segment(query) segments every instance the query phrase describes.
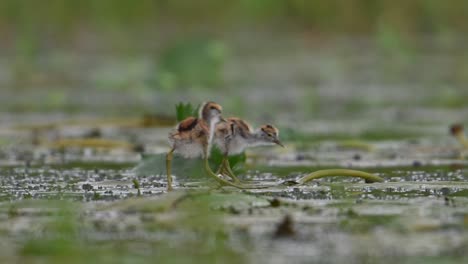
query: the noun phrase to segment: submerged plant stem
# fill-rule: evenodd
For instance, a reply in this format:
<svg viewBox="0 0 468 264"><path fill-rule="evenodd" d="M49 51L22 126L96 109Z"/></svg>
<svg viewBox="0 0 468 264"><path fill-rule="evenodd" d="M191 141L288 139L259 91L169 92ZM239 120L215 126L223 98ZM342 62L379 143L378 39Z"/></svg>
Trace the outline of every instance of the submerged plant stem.
<svg viewBox="0 0 468 264"><path fill-rule="evenodd" d="M327 170L322 170L316 171L305 176L300 179L299 179L298 183L301 185L306 183L312 180L321 178L329 176L338 176L357 177L362 178L366 180L366 182L384 182L383 178L376 176L376 175L361 171L356 170L344 169L325 169Z"/></svg>

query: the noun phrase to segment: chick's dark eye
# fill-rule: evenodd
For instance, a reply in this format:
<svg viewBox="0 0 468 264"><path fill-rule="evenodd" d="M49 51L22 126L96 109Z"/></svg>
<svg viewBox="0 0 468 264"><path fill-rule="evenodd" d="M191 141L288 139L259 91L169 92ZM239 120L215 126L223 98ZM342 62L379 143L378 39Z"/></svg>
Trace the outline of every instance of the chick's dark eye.
<svg viewBox="0 0 468 264"><path fill-rule="evenodd" d="M269 133L267 135L270 137L274 136L273 135Z"/></svg>

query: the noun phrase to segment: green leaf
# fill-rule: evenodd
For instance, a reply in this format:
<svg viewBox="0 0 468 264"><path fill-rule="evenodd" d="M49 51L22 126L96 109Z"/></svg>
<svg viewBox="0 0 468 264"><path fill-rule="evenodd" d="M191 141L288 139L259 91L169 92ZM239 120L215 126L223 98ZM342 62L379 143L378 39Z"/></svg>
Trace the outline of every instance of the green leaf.
<svg viewBox="0 0 468 264"><path fill-rule="evenodd" d="M194 108L191 103L187 103L185 104L182 102L181 102L176 105L176 112L177 122L179 122L189 117L194 116L194 117L198 116L198 115L197 111L198 107Z"/></svg>

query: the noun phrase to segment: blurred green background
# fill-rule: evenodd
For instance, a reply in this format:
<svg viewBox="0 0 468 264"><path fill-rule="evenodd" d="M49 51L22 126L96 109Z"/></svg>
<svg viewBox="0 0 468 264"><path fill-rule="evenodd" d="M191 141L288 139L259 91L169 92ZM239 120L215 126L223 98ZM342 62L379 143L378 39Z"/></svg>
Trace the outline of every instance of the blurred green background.
<svg viewBox="0 0 468 264"><path fill-rule="evenodd" d="M86 0L81 1L63 0L49 0L40 2L28 0L5 0L1 2L2 30L7 32L16 31L13 35L29 33L38 41L44 40L49 37L58 37L63 40L77 35L81 30L104 34L104 38L114 30L128 36L137 35L143 30L164 28L168 31L180 25L179 30L192 30L202 27L216 31L237 28L249 28L253 26L264 26L273 29L283 29L311 30L322 33L375 34L383 27L390 27L404 34L423 33L466 32L468 26L466 22L467 2L462 0L440 1L434 0L396 1L382 0L351 0L347 1L335 0L326 1L284 0L249 0L231 1L227 3L213 0L190 1L178 0L140 0L136 1L122 0L104 0L100 1Z"/></svg>
<svg viewBox="0 0 468 264"><path fill-rule="evenodd" d="M225 2L213 0L192 1L108 0L95 1L49 0L43 1L21 0L5 0L0 2L0 62L1 112L47 112L105 114L122 114L122 107L131 115L149 112L173 113L173 105L180 101L191 101L195 104L208 99L219 101L232 113L256 119L292 118L303 119L311 117L354 116L395 106L399 109L431 108L466 109L468 94L465 84L468 80L468 51L464 42L468 28L467 18L468 2L463 0L440 1L436 0L348 0L311 1L301 0L246 0ZM284 115L276 115L281 108Z"/></svg>

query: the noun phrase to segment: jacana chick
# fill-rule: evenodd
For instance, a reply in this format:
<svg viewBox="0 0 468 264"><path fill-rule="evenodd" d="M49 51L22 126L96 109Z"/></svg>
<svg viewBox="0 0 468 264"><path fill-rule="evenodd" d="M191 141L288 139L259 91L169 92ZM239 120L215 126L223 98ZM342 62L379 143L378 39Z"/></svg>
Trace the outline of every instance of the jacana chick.
<svg viewBox="0 0 468 264"><path fill-rule="evenodd" d="M468 149L468 140L465 136L464 132L463 125L459 124L455 124L450 127L450 132L459 142L464 148Z"/></svg>
<svg viewBox="0 0 468 264"><path fill-rule="evenodd" d="M242 153L247 147L263 146L276 144L284 147L279 138L279 132L277 128L268 124L262 126L257 130L253 130L251 126L245 121L239 118L232 117L223 122L219 122L216 126L214 142L224 155L223 160L220 166L220 171L223 171L236 182L240 182L239 181L232 171L228 160L228 156Z"/></svg>
<svg viewBox="0 0 468 264"><path fill-rule="evenodd" d="M172 146L171 150L167 153L166 158L167 182L167 190L172 191L171 164L173 153L177 153L186 158L191 158L202 157L207 161L210 151L216 125L222 118L222 107L218 104L214 102L204 102L199 109L198 117L189 117L180 122L176 127L175 130L170 132L169 136L169 140Z"/></svg>

